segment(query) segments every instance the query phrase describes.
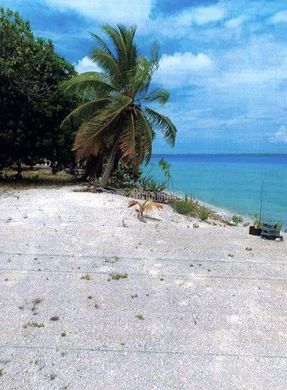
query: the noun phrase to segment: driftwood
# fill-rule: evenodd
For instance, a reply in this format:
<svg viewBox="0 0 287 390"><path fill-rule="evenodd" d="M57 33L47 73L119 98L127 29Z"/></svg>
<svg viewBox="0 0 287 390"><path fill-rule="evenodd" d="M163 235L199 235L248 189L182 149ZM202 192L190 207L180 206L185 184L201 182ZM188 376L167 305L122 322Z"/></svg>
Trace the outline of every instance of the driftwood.
<svg viewBox="0 0 287 390"><path fill-rule="evenodd" d="M113 187L107 187L103 188L90 183L85 189L78 191L97 193L107 193L125 196L142 200L148 200L159 203L168 204L172 204L177 200L181 198L172 194L161 191L161 192L142 191L142 190L135 188L130 191L117 188Z"/></svg>

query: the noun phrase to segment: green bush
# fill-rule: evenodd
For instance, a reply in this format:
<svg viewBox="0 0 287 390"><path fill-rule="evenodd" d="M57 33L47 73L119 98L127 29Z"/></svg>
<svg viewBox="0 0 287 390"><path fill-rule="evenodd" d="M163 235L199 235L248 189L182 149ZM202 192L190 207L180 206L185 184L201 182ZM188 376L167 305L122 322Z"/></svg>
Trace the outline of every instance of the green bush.
<svg viewBox="0 0 287 390"><path fill-rule="evenodd" d="M159 192L163 191L166 187L166 183L164 182L159 182L150 175L148 175L139 179L138 184L139 182L139 186L143 191L158 192Z"/></svg>
<svg viewBox="0 0 287 390"><path fill-rule="evenodd" d="M190 214L195 212L196 208L198 207L198 203L192 198L185 197L185 199L176 200L173 206L176 212L177 212L184 215Z"/></svg>
<svg viewBox="0 0 287 390"><path fill-rule="evenodd" d="M142 172L142 170L134 166L133 164L120 161L117 168L112 174L110 178L110 183L118 187L125 186L134 186L139 182Z"/></svg>
<svg viewBox="0 0 287 390"><path fill-rule="evenodd" d="M210 212L211 211L207 208L203 206L199 206L197 214L200 219L200 220L205 221L209 218Z"/></svg>
<svg viewBox="0 0 287 390"><path fill-rule="evenodd" d="M238 224L243 222L243 220L242 216L238 215L234 215L232 218L232 220L237 226Z"/></svg>
<svg viewBox="0 0 287 390"><path fill-rule="evenodd" d="M203 206L200 205L197 200L192 197L185 197L185 199L181 199L176 201L173 205L174 210L179 213L185 215L190 215L198 218L203 221L205 221L208 219L211 212L207 207Z"/></svg>

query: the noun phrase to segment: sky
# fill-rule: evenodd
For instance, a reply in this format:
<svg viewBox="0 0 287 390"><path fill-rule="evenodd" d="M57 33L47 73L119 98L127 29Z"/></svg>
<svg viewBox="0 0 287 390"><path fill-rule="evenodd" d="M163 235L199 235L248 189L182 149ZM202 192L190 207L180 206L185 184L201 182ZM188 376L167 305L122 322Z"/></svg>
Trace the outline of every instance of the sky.
<svg viewBox="0 0 287 390"><path fill-rule="evenodd" d="M171 118L178 128L176 146L172 149L166 145L161 137L157 137L154 148L154 153L287 153L287 4L286 0L107 0L0 0L0 4L20 12L24 19L29 20L34 34L52 40L58 53L74 64L79 73L98 69L88 58L93 44L90 32L101 33L101 27L104 23L115 24L137 25L137 42L142 54L148 55L151 45L155 42L160 45L160 67L154 78L153 87L163 87L169 90L171 98L164 108L160 107L163 113Z"/></svg>

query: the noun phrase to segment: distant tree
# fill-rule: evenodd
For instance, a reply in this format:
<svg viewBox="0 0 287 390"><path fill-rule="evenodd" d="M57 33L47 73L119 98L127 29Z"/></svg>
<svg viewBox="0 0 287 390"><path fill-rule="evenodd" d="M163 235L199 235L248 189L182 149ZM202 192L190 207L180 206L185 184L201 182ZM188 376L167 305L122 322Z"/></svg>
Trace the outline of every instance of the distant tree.
<svg viewBox="0 0 287 390"><path fill-rule="evenodd" d="M55 53L52 42L34 37L28 22L24 22L18 13L0 7L0 145L0 166L10 166L16 163L20 169L21 163L32 164L43 159L50 159L54 166L58 163L66 163L74 158L70 151L73 143L74 136L72 127L68 131L60 130L60 124L65 116L75 107L75 102L80 103L74 96L68 96L58 87L61 82L68 79L76 74L73 66Z"/></svg>
<svg viewBox="0 0 287 390"><path fill-rule="evenodd" d="M158 51L154 48L150 59L140 55L134 39L136 31L135 27L127 28L123 26L113 27L106 25L102 28L107 35L108 41L103 40L100 36L92 34L96 42L96 46L89 57L101 68L102 72L88 72L77 76L66 82L66 90L82 93L87 97L89 101L81 105L68 116L63 123L63 127L74 125L79 127L74 146L78 159L87 158L91 156L107 156L105 168L100 185L105 187L110 175L120 158L138 165L150 159L152 148L152 143L156 130L161 131L169 144L175 145L176 129L171 120L147 105L152 102L164 104L168 101L169 95L165 89L157 89L151 92L148 91L153 74L158 68Z"/></svg>

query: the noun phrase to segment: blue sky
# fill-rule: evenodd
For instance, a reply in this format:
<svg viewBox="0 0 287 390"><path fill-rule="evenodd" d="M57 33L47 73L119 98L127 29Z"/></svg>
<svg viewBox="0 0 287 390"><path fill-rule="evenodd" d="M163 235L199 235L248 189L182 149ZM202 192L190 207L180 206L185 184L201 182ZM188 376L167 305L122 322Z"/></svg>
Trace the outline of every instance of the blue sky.
<svg viewBox="0 0 287 390"><path fill-rule="evenodd" d="M93 42L89 35L90 31L99 33L101 25L106 22L112 23L138 24L137 42L146 54L151 43L156 41L160 44L161 56L160 68L155 77L154 86L163 86L170 90L171 98L163 111L174 121L178 128L177 146L171 150L159 136L154 147L155 152L191 153L244 152L287 152L287 0L219 0L28 0L0 0L0 4L19 11L25 19L29 20L35 35L52 39L58 52L76 65L78 71L92 70L94 66L88 58Z"/></svg>

